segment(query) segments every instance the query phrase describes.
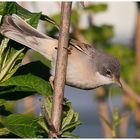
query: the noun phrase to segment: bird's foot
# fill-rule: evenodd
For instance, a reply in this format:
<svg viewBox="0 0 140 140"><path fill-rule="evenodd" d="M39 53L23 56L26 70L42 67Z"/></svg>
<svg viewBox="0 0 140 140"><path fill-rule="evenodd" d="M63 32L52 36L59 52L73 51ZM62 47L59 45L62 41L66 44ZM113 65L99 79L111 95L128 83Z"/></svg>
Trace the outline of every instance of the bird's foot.
<svg viewBox="0 0 140 140"><path fill-rule="evenodd" d="M68 46L66 49L66 47L62 47L68 51L68 54L71 54L72 48L72 46Z"/></svg>
<svg viewBox="0 0 140 140"><path fill-rule="evenodd" d="M72 46L68 46L68 48L64 47L63 48L67 50L69 55L70 53L71 55ZM56 51L58 48L59 47L55 47Z"/></svg>

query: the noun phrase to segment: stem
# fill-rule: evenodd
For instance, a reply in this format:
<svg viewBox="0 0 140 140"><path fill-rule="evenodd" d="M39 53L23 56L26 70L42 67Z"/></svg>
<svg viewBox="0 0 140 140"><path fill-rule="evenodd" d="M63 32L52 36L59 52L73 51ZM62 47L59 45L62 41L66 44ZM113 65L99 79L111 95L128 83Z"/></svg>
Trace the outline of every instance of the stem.
<svg viewBox="0 0 140 140"><path fill-rule="evenodd" d="M105 92L103 87L99 87L101 88L97 88L96 91L98 99L98 103L99 109L100 114L109 122L110 122L109 115L109 113L106 101L105 100ZM101 119L101 123L104 137L107 138L112 138L112 134L113 134L110 128L105 122L105 121Z"/></svg>
<svg viewBox="0 0 140 140"><path fill-rule="evenodd" d="M116 129L114 127L112 130L112 138L116 138Z"/></svg>
<svg viewBox="0 0 140 140"><path fill-rule="evenodd" d="M136 51L135 49L136 55L136 79L139 83L140 81L140 73L139 75L140 67L140 38L139 40L140 36L140 4L138 1L137 4L138 9L137 14L137 19L136 26L135 41L135 47Z"/></svg>
<svg viewBox="0 0 140 140"><path fill-rule="evenodd" d="M59 37L58 48L56 64L55 74L54 87L54 93L53 102L52 111L52 115L51 119L52 123L53 124L56 131L57 132L61 131L60 130L61 121L62 107L64 95L64 89L66 73L67 62L68 54L67 49L64 48L68 48L69 32L70 20L71 14L71 10L72 2L62 2L61 11L61 20L60 33ZM54 136L50 134L49 138L50 137L51 138Z"/></svg>
<svg viewBox="0 0 140 140"><path fill-rule="evenodd" d="M126 115L122 118L122 121L120 123L119 136L121 138L125 138L127 134L128 125L128 121L129 117L130 116ZM122 100L123 106L122 104L123 109L122 107L123 113L127 113L128 111L128 105L131 98L125 94L123 94L122 96Z"/></svg>
<svg viewBox="0 0 140 140"><path fill-rule="evenodd" d="M140 138L140 121L139 117L140 111L140 105L137 104L135 108L133 109L134 119L136 123L136 133L135 131L136 138Z"/></svg>
<svg viewBox="0 0 140 140"><path fill-rule="evenodd" d="M125 81L121 79L121 81L123 89L122 89L125 94L126 94L133 99L139 104L140 104L140 98L139 94L134 91Z"/></svg>

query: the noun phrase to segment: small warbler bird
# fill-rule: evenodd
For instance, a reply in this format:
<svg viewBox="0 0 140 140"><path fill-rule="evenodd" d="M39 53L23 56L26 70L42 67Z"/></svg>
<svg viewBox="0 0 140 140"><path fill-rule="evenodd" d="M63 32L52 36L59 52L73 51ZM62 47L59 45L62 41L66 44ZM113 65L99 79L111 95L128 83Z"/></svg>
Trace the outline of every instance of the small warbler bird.
<svg viewBox="0 0 140 140"><path fill-rule="evenodd" d="M71 86L74 87L82 89L93 89L103 85L114 84L121 86L120 79L120 65L118 60L113 56L100 51L87 44L74 40L70 40L69 45L70 49L71 47L70 53L68 56L67 70L66 77L66 84ZM6 15L3 20L3 23L0 28L0 33L5 36L11 39L32 49L38 52L51 61L51 72L52 78L51 76L50 81L53 81L55 74L55 70L57 51L58 44L58 40L54 38L52 38L38 31L25 22L24 20L15 14L11 15Z"/></svg>

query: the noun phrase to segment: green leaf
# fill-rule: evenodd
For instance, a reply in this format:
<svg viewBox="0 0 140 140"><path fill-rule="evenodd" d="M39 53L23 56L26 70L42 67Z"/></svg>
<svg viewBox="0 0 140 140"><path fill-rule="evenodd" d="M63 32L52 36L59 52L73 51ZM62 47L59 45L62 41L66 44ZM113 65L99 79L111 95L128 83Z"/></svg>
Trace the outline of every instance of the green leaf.
<svg viewBox="0 0 140 140"><path fill-rule="evenodd" d="M61 24L60 23L60 14L56 14L52 16L51 15L51 19L56 22L57 25Z"/></svg>
<svg viewBox="0 0 140 140"><path fill-rule="evenodd" d="M79 116L78 112L74 112L73 120L74 122L78 121Z"/></svg>
<svg viewBox="0 0 140 140"><path fill-rule="evenodd" d="M74 115L74 111L71 106L70 109L67 113L66 117L63 119L62 124L62 130L66 125L70 124L71 120L72 121Z"/></svg>
<svg viewBox="0 0 140 140"><path fill-rule="evenodd" d="M21 75L25 75L31 73L29 74L35 75L47 81L49 81L50 73L50 68L47 68L49 67L39 61L34 61L36 62L31 62L27 64L20 66L20 67L16 72L14 75L14 76Z"/></svg>
<svg viewBox="0 0 140 140"><path fill-rule="evenodd" d="M71 123L66 126L61 130L62 132L69 131L71 132L73 129L76 129L74 128L81 124L81 122L77 121L73 123Z"/></svg>
<svg viewBox="0 0 140 140"><path fill-rule="evenodd" d="M32 62L25 65L20 66L19 68L13 76L13 77L23 75L31 74L41 78L45 80L46 81L48 81L50 76L50 69L39 61L34 61L36 62ZM32 88L25 86L6 86L2 87L1 85L0 90L0 98L10 100L15 100L23 98L27 96L32 95L36 93L36 90Z"/></svg>
<svg viewBox="0 0 140 140"><path fill-rule="evenodd" d="M45 108L49 116L49 118L51 118L51 114L52 106L52 100L50 98L52 97L48 96L50 97L46 97L45 100Z"/></svg>
<svg viewBox="0 0 140 140"><path fill-rule="evenodd" d="M118 108L114 108L113 113L113 117L112 115L113 119L113 127L115 128L119 125L123 118L127 116L129 114L126 113L120 116L119 117L119 112Z"/></svg>
<svg viewBox="0 0 140 140"><path fill-rule="evenodd" d="M66 138L81 138L79 136L75 135L70 132L64 132L61 136L61 137Z"/></svg>
<svg viewBox="0 0 140 140"><path fill-rule="evenodd" d="M71 17L71 24L75 26L78 26L80 18L80 17L76 9L74 10L72 10Z"/></svg>
<svg viewBox="0 0 140 140"><path fill-rule="evenodd" d="M4 38L1 43L0 48L0 64L2 68L2 62L3 64L2 59L2 55L4 51L8 44L9 40L8 38ZM0 69L1 69L1 68L0 67Z"/></svg>
<svg viewBox="0 0 140 140"><path fill-rule="evenodd" d="M33 14L29 20L27 22L32 26L35 28L37 28L37 26L39 22L40 16L41 18L41 13L35 13L37 14Z"/></svg>
<svg viewBox="0 0 140 140"><path fill-rule="evenodd" d="M16 102L14 101L9 101L0 99L0 113L1 119L0 120L1 121L2 121L4 120L1 120L2 118L2 116L7 116L11 114L13 111L14 113L14 109L16 105Z"/></svg>
<svg viewBox="0 0 140 140"><path fill-rule="evenodd" d="M4 15L3 14L6 4L6 2L0 2L0 15Z"/></svg>
<svg viewBox="0 0 140 140"><path fill-rule="evenodd" d="M43 117L41 116L38 121L38 123L45 131L45 132L49 133L49 128L47 126L45 121Z"/></svg>
<svg viewBox="0 0 140 140"><path fill-rule="evenodd" d="M47 59L42 55L39 53L35 51L34 52L34 53L32 57L30 59L31 61L35 61L38 60L49 68L51 69L51 61Z"/></svg>
<svg viewBox="0 0 140 140"><path fill-rule="evenodd" d="M107 42L112 38L114 34L113 31L113 27L111 25L107 25L97 26L93 25L95 26L90 26L90 27L86 29L82 29L81 31L85 38L85 39L94 44L94 43L98 44L97 43L99 44Z"/></svg>
<svg viewBox="0 0 140 140"><path fill-rule="evenodd" d="M114 126L116 128L121 122L123 118L121 117L120 117L116 120L114 120L113 124L113 128Z"/></svg>
<svg viewBox="0 0 140 140"><path fill-rule="evenodd" d="M7 135L11 132L6 128L0 128L0 137L6 135Z"/></svg>
<svg viewBox="0 0 140 140"><path fill-rule="evenodd" d="M27 87L33 89L37 92L43 95L47 96L52 94L52 90L50 85L49 82L47 82L41 78L37 76L30 74L26 74L28 75L23 75L11 77L11 78L1 83L0 82L0 86L12 86Z"/></svg>
<svg viewBox="0 0 140 140"><path fill-rule="evenodd" d="M0 80L3 81L9 79L16 71L19 67L21 63L21 61L24 55L23 54L24 48L19 49L21 50L17 50L12 46L15 44L10 44L8 47L8 43L12 43L8 41L10 40L6 38L4 38L1 43L0 48Z"/></svg>
<svg viewBox="0 0 140 140"><path fill-rule="evenodd" d="M4 122L4 126L10 131L15 134L23 138L35 138L38 136L36 135L37 129L37 120L35 120L33 116L29 115L12 115L14 114L10 115L7 117L6 118Z"/></svg>
<svg viewBox="0 0 140 140"><path fill-rule="evenodd" d="M84 8L84 10L86 10L91 11L95 13L102 12L107 10L107 5L105 4L93 4L95 5L91 5Z"/></svg>
<svg viewBox="0 0 140 140"><path fill-rule="evenodd" d="M78 119L78 113L74 111L73 107L72 106L71 102L68 102L67 100L63 106L63 112L62 119L63 117L62 122L61 131L64 132L69 131L70 132L75 129L75 127L79 125L80 124L81 124L79 120Z"/></svg>
<svg viewBox="0 0 140 140"><path fill-rule="evenodd" d="M75 9L76 10L72 10L71 15L72 19L71 17L71 24L75 26L77 26L79 22L80 17L79 16L77 10ZM54 26L56 23L56 27L59 29L60 27L59 28L61 16L60 13L58 14L56 14L51 17L51 20L55 21L55 22ZM47 25L47 30L49 28ZM51 30L51 33L53 30L55 29ZM59 27L57 27L57 26L58 26Z"/></svg>
<svg viewBox="0 0 140 140"><path fill-rule="evenodd" d="M28 87L24 87L14 86L10 86L6 87L2 88L4 87L0 87L1 91L0 89L0 99L7 100L11 100L9 101L14 100L18 100L37 93L36 92L35 90Z"/></svg>
<svg viewBox="0 0 140 140"><path fill-rule="evenodd" d="M14 65L10 72L6 75L2 81L6 81L7 80L11 77L13 76L11 75L15 75L14 74L18 69L21 65L21 63L17 63L19 64Z"/></svg>
<svg viewBox="0 0 140 140"><path fill-rule="evenodd" d="M42 14L40 18L41 20L46 21L56 26L58 30L60 29L59 25L52 19L46 15Z"/></svg>
<svg viewBox="0 0 140 140"><path fill-rule="evenodd" d="M10 14L10 15L14 13L16 13L17 9L16 8L16 3L14 2L5 2L5 7L4 7L2 15L6 15Z"/></svg>
<svg viewBox="0 0 140 140"><path fill-rule="evenodd" d="M59 29L59 27L56 23L56 22L46 15L44 15L40 13L33 13L22 7L20 5L15 2L0 2L0 15L16 14L22 17L23 18L28 19L31 26L32 25L33 27L37 27L39 19L44 20L42 21L46 21L54 25Z"/></svg>
<svg viewBox="0 0 140 140"><path fill-rule="evenodd" d="M4 67L1 71L0 76L0 80L4 81L5 80L6 80L12 76L20 65L19 64L15 67L13 66L15 66L16 61L17 61L19 56L20 56L24 49L24 48L18 51L12 56L10 60L6 66L2 66ZM9 71L12 70L11 72ZM14 69L12 68L14 67Z"/></svg>

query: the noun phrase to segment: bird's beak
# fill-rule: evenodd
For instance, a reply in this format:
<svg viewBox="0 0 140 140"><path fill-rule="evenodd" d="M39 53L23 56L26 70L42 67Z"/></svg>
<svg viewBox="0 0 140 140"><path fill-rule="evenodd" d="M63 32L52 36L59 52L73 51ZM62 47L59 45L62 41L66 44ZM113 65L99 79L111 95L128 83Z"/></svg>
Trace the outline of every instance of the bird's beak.
<svg viewBox="0 0 140 140"><path fill-rule="evenodd" d="M123 87L121 81L120 83L120 79L115 79L115 84L119 86L121 89Z"/></svg>

